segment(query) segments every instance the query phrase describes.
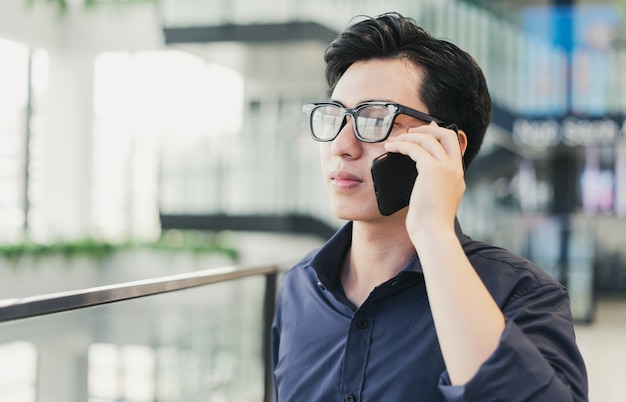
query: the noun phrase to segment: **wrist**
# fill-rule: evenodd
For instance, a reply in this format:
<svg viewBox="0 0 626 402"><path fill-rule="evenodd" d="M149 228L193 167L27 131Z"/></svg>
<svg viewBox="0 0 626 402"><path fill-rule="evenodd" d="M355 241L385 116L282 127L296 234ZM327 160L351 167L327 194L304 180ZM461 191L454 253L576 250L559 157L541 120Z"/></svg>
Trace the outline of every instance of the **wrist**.
<svg viewBox="0 0 626 402"><path fill-rule="evenodd" d="M445 227L441 226L437 227L425 227L415 231L410 236L416 250L419 255L421 250L433 250L441 248L449 250L449 245L460 244L453 225L450 227Z"/></svg>

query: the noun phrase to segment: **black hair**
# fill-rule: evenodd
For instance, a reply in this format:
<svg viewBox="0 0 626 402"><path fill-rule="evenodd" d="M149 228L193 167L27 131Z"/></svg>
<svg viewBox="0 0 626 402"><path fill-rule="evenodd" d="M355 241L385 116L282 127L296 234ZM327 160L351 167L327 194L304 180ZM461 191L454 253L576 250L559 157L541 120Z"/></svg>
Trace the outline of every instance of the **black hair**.
<svg viewBox="0 0 626 402"><path fill-rule="evenodd" d="M341 77L353 63L372 59L405 58L423 71L423 78L418 95L428 108L429 114L449 123L453 123L465 132L468 138L468 144L464 157L465 166L468 167L479 151L491 117L491 100L484 75L474 58L451 42L433 37L429 32L417 25L413 19L407 18L397 13L387 13L379 16L362 20L347 27L327 48L324 56L326 64L326 78L331 94Z"/></svg>

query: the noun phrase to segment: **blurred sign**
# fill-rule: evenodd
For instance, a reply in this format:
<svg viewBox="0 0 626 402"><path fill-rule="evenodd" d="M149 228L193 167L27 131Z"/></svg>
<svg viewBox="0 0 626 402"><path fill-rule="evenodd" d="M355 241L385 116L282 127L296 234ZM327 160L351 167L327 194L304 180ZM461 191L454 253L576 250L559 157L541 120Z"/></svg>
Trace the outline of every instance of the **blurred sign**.
<svg viewBox="0 0 626 402"><path fill-rule="evenodd" d="M603 118L583 118L571 116L560 119L534 119L518 118L514 120L512 130L514 139L517 144L538 149L544 149L563 145L571 147L578 147L608 145L613 145L617 143L625 136L626 128L626 118L616 118L607 117Z"/></svg>

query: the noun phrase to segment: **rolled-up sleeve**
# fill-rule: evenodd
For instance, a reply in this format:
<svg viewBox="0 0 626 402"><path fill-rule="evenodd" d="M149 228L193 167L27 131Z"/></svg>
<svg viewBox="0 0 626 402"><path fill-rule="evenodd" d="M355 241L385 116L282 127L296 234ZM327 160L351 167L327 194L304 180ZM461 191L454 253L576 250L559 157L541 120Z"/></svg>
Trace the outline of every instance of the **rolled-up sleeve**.
<svg viewBox="0 0 626 402"><path fill-rule="evenodd" d="M483 364L471 380L463 386L452 386L446 371L441 375L439 385L440 390L448 401L560 401L587 401L587 378L584 363L576 344L567 294L564 288L553 285L544 285L529 291L521 291L512 298L505 308L506 325L497 348L494 352Z"/></svg>

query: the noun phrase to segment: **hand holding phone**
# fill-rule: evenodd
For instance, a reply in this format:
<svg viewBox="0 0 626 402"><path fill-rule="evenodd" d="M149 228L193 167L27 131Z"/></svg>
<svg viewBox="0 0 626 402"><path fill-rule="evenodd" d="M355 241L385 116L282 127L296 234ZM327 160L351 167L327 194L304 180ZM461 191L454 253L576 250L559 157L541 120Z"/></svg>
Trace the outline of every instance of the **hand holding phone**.
<svg viewBox="0 0 626 402"><path fill-rule="evenodd" d="M387 216L391 215L403 208L409 205L410 198L414 184L418 174L415 162L409 157L403 154L388 152L374 159L372 163L371 170L378 207L382 215ZM458 137L458 129L456 125L452 124L445 127L456 132Z"/></svg>

